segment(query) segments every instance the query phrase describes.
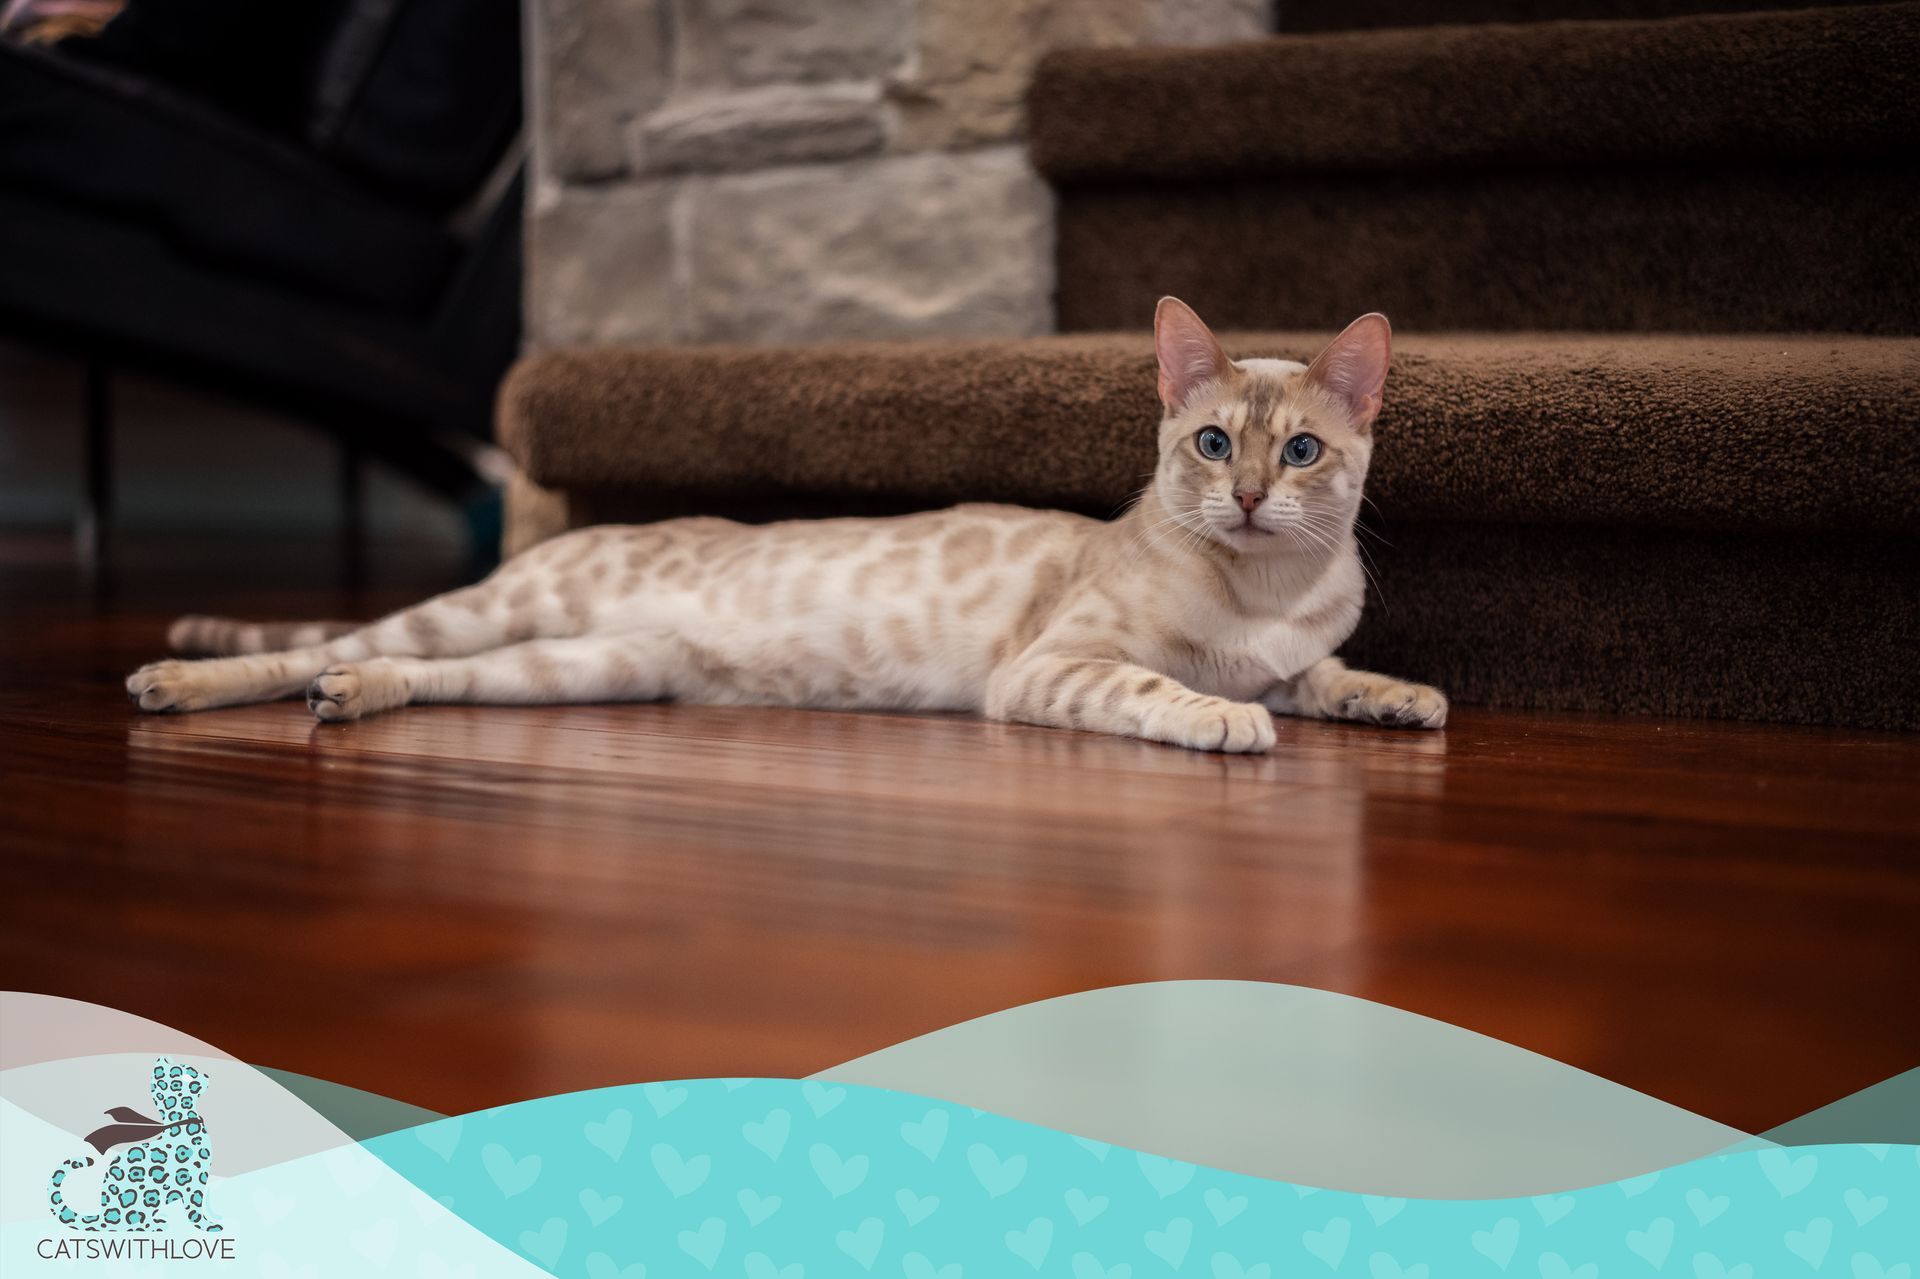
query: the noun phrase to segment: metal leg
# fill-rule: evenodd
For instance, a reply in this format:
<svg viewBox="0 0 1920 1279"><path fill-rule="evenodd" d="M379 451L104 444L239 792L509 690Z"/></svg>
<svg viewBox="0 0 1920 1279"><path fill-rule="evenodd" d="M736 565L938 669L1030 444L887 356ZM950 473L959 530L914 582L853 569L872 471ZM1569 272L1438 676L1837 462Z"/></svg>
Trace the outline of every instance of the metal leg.
<svg viewBox="0 0 1920 1279"><path fill-rule="evenodd" d="M340 509L340 550L343 582L348 588L357 590L365 585L367 574L366 506L365 493L366 452L358 441L344 438L340 444L338 486Z"/></svg>
<svg viewBox="0 0 1920 1279"><path fill-rule="evenodd" d="M82 572L97 583L102 581L109 566L114 495L111 366L101 358L88 358L84 367L84 417L83 452L84 488L75 529L76 558Z"/></svg>

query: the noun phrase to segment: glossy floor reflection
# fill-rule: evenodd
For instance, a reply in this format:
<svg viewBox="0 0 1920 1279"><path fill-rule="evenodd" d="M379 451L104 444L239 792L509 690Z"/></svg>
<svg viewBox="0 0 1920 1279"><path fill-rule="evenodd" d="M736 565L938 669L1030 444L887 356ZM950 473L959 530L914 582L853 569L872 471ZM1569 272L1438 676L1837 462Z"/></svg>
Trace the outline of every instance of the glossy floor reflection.
<svg viewBox="0 0 1920 1279"><path fill-rule="evenodd" d="M7 986L102 1002L177 1026L241 1056L451 1112L601 1084L686 1076L807 1073L966 1018L1070 991L1158 978L1228 977L1299 983L1357 994L1503 1038L1753 1132L1920 1063L1920 1025L1905 1009L1920 962L1919 738L1849 732L1463 710L1440 736L1288 721L1268 758L1207 757L1133 742L944 718L675 707L417 708L352 726L319 726L294 702L166 719L132 713L117 682L156 650L169 612L236 605L217 590L149 583L109 606L14 581L0 638L0 951ZM401 599L287 590L249 596L259 616L371 612Z"/></svg>

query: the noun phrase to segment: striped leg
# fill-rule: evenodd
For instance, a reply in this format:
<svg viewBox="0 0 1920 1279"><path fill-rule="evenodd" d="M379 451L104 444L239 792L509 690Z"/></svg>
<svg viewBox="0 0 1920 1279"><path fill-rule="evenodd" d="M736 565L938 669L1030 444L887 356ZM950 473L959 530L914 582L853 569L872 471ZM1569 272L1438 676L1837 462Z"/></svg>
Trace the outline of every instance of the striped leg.
<svg viewBox="0 0 1920 1279"><path fill-rule="evenodd" d="M1136 737L1201 750L1258 753L1270 749L1276 739L1271 717L1266 708L1198 693L1165 676L1130 662L1046 654L1023 659L994 674L989 686L987 711L990 717Z"/></svg>
<svg viewBox="0 0 1920 1279"><path fill-rule="evenodd" d="M363 623L339 621L253 623L231 618L191 615L176 620L168 630L168 648L181 656L226 656L275 652L318 645L360 629Z"/></svg>
<svg viewBox="0 0 1920 1279"><path fill-rule="evenodd" d="M535 704L657 700L669 695L686 660L684 649L664 633L612 635L530 641L471 656L447 659L384 657L332 665L313 680L308 690L308 706L321 721L345 721L412 703Z"/></svg>
<svg viewBox="0 0 1920 1279"><path fill-rule="evenodd" d="M592 628L595 603L618 565L627 572L658 548L660 536L639 530L586 529L554 539L505 564L484 582L440 596L368 625L333 635L328 625L314 622L286 635L295 645L279 652L254 652L202 661L163 661L140 669L125 682L129 696L143 711L183 711L272 700L302 692L315 675L332 665L382 657L461 657L534 638L578 636ZM173 628L176 643L208 641L250 649L255 637L243 629L205 628L188 618Z"/></svg>
<svg viewBox="0 0 1920 1279"><path fill-rule="evenodd" d="M335 662L359 660L379 655L459 654L483 650L509 641L509 623L504 611L494 606L497 589L492 581L441 596L324 642L282 651L198 660L166 660L143 667L126 680L128 696L145 712L189 711L274 700L301 692L316 673Z"/></svg>

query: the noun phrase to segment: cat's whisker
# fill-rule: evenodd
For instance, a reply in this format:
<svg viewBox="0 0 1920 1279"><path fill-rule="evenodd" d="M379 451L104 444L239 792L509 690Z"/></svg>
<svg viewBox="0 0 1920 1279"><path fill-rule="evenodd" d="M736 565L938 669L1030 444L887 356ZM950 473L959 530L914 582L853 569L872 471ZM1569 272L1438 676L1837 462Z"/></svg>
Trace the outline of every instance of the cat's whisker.
<svg viewBox="0 0 1920 1279"><path fill-rule="evenodd" d="M1362 540L1356 537L1351 541L1357 553L1357 560L1364 576L1384 608L1391 612L1390 607L1380 586L1377 573L1377 564L1373 561L1371 553ZM1314 517L1316 524L1324 534L1331 536L1337 535L1341 527L1333 517L1322 514ZM1357 532L1360 526L1356 523L1345 526Z"/></svg>
<svg viewBox="0 0 1920 1279"><path fill-rule="evenodd" d="M1134 556L1132 563L1136 564L1150 554L1163 549L1172 551L1176 557L1190 550L1197 534L1191 526L1183 523L1164 530L1150 542L1143 545Z"/></svg>
<svg viewBox="0 0 1920 1279"><path fill-rule="evenodd" d="M1289 534L1295 544L1309 550L1331 550L1331 544L1324 534L1304 522L1295 521L1282 526Z"/></svg>
<svg viewBox="0 0 1920 1279"><path fill-rule="evenodd" d="M1363 523L1355 521L1351 526L1357 536L1371 538L1382 546L1392 550L1393 544L1379 532Z"/></svg>
<svg viewBox="0 0 1920 1279"><path fill-rule="evenodd" d="M1141 486L1120 501L1109 513L1109 520L1114 519L1130 509L1152 489L1154 476L1151 472L1138 477L1142 482Z"/></svg>
<svg viewBox="0 0 1920 1279"><path fill-rule="evenodd" d="M1182 550L1187 549L1187 542L1180 534L1195 532L1191 522L1203 510L1197 502L1192 506L1178 510L1161 520L1140 530L1139 535L1142 544L1129 563L1136 563L1147 554L1165 544L1169 538L1176 538L1176 548ZM1204 537L1204 528L1197 531L1199 536ZM1151 539L1145 536L1152 533Z"/></svg>

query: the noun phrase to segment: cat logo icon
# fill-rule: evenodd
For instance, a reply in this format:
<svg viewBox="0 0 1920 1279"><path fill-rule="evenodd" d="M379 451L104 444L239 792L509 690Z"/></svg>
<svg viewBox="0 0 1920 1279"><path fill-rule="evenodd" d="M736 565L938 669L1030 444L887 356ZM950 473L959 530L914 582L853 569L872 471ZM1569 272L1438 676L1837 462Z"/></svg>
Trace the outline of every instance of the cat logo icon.
<svg viewBox="0 0 1920 1279"><path fill-rule="evenodd" d="M157 1119L125 1105L104 1111L113 1122L90 1133L85 1140L101 1159L114 1152L103 1174L95 1210L77 1208L66 1201L64 1190L72 1172L94 1166L96 1156L67 1160L52 1173L49 1194L51 1212L73 1230L96 1232L147 1232L184 1223L207 1233L219 1232L222 1228L206 1210L212 1151L210 1135L197 1110L209 1080L203 1070L158 1057L152 1067L151 1098Z"/></svg>

